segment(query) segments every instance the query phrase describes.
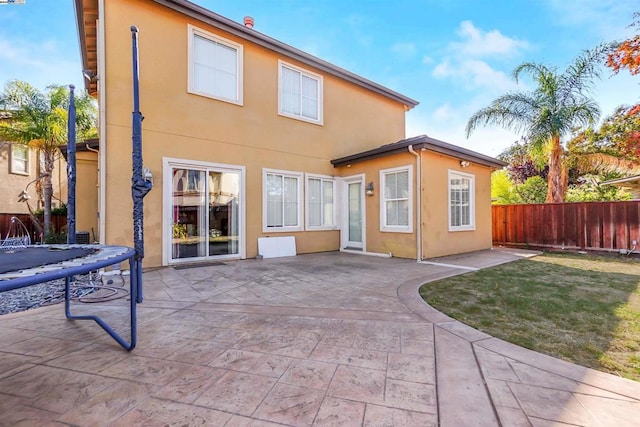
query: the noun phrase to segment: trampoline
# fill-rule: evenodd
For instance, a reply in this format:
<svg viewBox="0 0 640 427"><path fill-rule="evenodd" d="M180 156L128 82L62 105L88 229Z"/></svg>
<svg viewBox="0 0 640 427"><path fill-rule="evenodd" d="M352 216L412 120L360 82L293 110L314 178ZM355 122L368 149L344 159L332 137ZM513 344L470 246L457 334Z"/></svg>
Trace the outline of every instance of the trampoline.
<svg viewBox="0 0 640 427"><path fill-rule="evenodd" d="M76 142L76 118L74 86L70 85L70 94L68 115L67 166L68 190L67 217L67 230L68 240L66 245L42 245L30 246L30 240L16 228L17 234L9 233L0 246L0 292L7 291L59 279L65 279L65 314L68 319L85 320L94 320L114 339L126 350L132 350L136 344L137 327L136 318L136 304L142 303L142 263L144 256L144 219L143 199L153 186L151 172L143 169L142 154L142 115L140 111L138 55L138 29L133 25L130 29L132 38L133 109L132 118L132 179L131 192L133 203L133 248L119 246L75 244L76 226L75 206L76 162L75 148ZM129 262L130 282L130 315L131 337L130 342L126 341L101 318L93 315L75 315L71 314L70 289L73 277L90 273L125 261Z"/></svg>
<svg viewBox="0 0 640 427"><path fill-rule="evenodd" d="M0 252L0 292L7 291L59 279L65 279L65 314L68 319L81 320L94 320L116 341L127 350L131 350L135 347L137 338L137 321L136 306L142 299L141 283L139 271L140 263L135 261L136 252L133 248L118 246L94 245L75 245L38 245L7 252ZM129 343L102 319L98 316L92 315L72 315L71 310L70 286L73 276L86 274L110 266L118 264L129 261L130 273L130 303L129 310L131 334Z"/></svg>

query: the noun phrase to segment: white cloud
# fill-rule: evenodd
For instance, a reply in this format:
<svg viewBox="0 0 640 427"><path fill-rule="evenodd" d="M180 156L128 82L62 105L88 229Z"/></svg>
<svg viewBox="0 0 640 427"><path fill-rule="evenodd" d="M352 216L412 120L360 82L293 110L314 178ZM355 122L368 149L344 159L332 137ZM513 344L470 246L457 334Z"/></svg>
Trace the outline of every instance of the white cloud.
<svg viewBox="0 0 640 427"><path fill-rule="evenodd" d="M476 59L445 59L435 67L432 73L434 77L442 79L447 78L452 78L456 83L461 84L468 89L473 89L482 88L489 89L493 93L503 92L517 88L519 86L505 73L493 68L486 62Z"/></svg>
<svg viewBox="0 0 640 427"><path fill-rule="evenodd" d="M486 89L492 94L515 89L517 85L505 72L495 68L488 62L489 58L502 57L511 57L528 48L530 43L503 35L499 30L484 31L474 26L472 21L462 21L456 33L461 40L449 43L447 47L447 55L432 69L432 76L439 79L450 79L456 84L468 90Z"/></svg>
<svg viewBox="0 0 640 427"><path fill-rule="evenodd" d="M449 120L457 118L457 114L448 102L436 108L432 115L433 119L438 120Z"/></svg>
<svg viewBox="0 0 640 427"><path fill-rule="evenodd" d="M425 55L422 59L422 63L425 64L430 64L434 62L434 59L432 57L428 56Z"/></svg>
<svg viewBox="0 0 640 427"><path fill-rule="evenodd" d="M402 60L407 60L413 57L417 53L417 49L414 43L403 42L399 42L392 45L391 48L392 53L397 57Z"/></svg>
<svg viewBox="0 0 640 427"><path fill-rule="evenodd" d="M434 68L432 72L432 75L437 78L443 78L455 75L456 73L454 69L451 65L449 59L446 58Z"/></svg>
<svg viewBox="0 0 640 427"><path fill-rule="evenodd" d="M461 23L457 35L464 40L461 42L452 43L451 48L460 50L462 54L480 57L506 55L511 56L529 47L529 43L503 35L500 31L496 30L485 32L474 26L471 21L466 20Z"/></svg>
<svg viewBox="0 0 640 427"><path fill-rule="evenodd" d="M57 44L49 40L44 40L38 43L30 42L14 35L9 38L0 34L0 61L3 65L0 69L0 91L9 80L23 80L42 90L51 84L60 84L65 85L73 83L78 88L84 87L79 63L68 57L67 53L61 51Z"/></svg>

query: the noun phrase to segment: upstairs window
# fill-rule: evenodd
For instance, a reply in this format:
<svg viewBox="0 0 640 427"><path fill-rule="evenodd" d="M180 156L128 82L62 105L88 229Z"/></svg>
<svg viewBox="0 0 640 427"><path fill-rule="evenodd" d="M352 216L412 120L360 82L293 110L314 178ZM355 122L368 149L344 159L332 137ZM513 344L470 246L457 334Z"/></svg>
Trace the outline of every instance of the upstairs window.
<svg viewBox="0 0 640 427"><path fill-rule="evenodd" d="M280 231L302 231L301 216L302 174L295 172L263 170L263 232Z"/></svg>
<svg viewBox="0 0 640 427"><path fill-rule="evenodd" d="M11 144L11 162L10 173L16 174L29 175L29 149L26 145L18 144Z"/></svg>
<svg viewBox="0 0 640 427"><path fill-rule="evenodd" d="M279 114L286 116L303 120L318 124L322 124L322 77L318 75L280 61L279 64Z"/></svg>
<svg viewBox="0 0 640 427"><path fill-rule="evenodd" d="M474 186L475 176L459 172L449 171L449 231L462 231L475 229L475 213Z"/></svg>
<svg viewBox="0 0 640 427"><path fill-rule="evenodd" d="M312 176L307 176L306 190L307 202L306 210L307 214L307 229L312 230L335 229L335 182L332 177Z"/></svg>
<svg viewBox="0 0 640 427"><path fill-rule="evenodd" d="M381 194L381 231L396 232L412 232L412 169L409 165L405 167L380 170Z"/></svg>
<svg viewBox="0 0 640 427"><path fill-rule="evenodd" d="M242 87L242 66L243 46L189 25L189 73L188 92L242 105L243 100Z"/></svg>

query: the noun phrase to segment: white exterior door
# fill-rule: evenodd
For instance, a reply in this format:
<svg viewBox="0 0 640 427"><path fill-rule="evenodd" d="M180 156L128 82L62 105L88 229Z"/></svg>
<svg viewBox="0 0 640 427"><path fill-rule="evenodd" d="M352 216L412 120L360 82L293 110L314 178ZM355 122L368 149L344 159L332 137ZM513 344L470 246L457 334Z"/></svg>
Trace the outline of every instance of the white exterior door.
<svg viewBox="0 0 640 427"><path fill-rule="evenodd" d="M341 247L344 249L353 249L362 250L365 246L365 219L364 186L364 177L360 175L343 179L343 207L344 217L341 234Z"/></svg>

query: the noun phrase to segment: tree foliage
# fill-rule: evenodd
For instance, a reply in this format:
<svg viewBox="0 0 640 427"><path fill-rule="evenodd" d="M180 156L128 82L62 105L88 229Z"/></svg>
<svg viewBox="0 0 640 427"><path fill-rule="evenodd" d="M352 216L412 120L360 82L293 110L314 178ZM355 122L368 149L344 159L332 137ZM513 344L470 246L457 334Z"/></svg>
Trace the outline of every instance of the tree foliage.
<svg viewBox="0 0 640 427"><path fill-rule="evenodd" d="M612 175L584 175L580 177L580 182L569 186L567 193L567 202L574 202L610 201L629 200L632 196L622 188L610 185L602 186L599 183L617 177Z"/></svg>
<svg viewBox="0 0 640 427"><path fill-rule="evenodd" d="M50 86L43 92L23 81L15 80L7 83L0 95L0 109L10 113L10 119L0 124L0 136L9 141L25 144L42 154L44 169L40 171L43 182L44 204L44 234L51 234L51 211L52 185L51 178L56 158L59 154L59 147L67 143L67 136L68 108L70 99L68 87L56 85ZM86 94L81 94L75 97L76 115L76 128L78 141L96 137L97 133L95 127L97 111L94 100Z"/></svg>
<svg viewBox="0 0 640 427"><path fill-rule="evenodd" d="M636 35L618 44L607 57L607 64L616 74L622 69L627 69L632 75L636 75L640 73L640 34L636 34ZM640 28L640 12L636 12L633 16L635 20L631 25L631 27Z"/></svg>
<svg viewBox="0 0 640 427"><path fill-rule="evenodd" d="M491 174L491 195L493 204L520 204L543 203L545 200L547 189L547 183L541 176L533 176L520 183L516 183L511 180L508 171L504 169Z"/></svg>
<svg viewBox="0 0 640 427"><path fill-rule="evenodd" d="M563 141L574 129L593 125L598 119L601 112L589 93L594 80L599 77L600 64L610 46L602 45L580 54L561 74L556 68L537 63L527 62L517 67L513 73L514 80L518 82L522 74L527 74L534 80L535 88L531 91L509 92L499 97L488 106L473 114L467 123L466 130L467 136L479 126L498 125L522 134L536 150L543 151L547 154L548 178L547 202L563 202L567 185L567 172L565 162Z"/></svg>
<svg viewBox="0 0 640 427"><path fill-rule="evenodd" d="M569 151L574 153L587 154L600 153L633 162L637 162L640 157L640 105L629 107L621 106L610 116L606 118L598 129L589 128L576 134L568 144Z"/></svg>

